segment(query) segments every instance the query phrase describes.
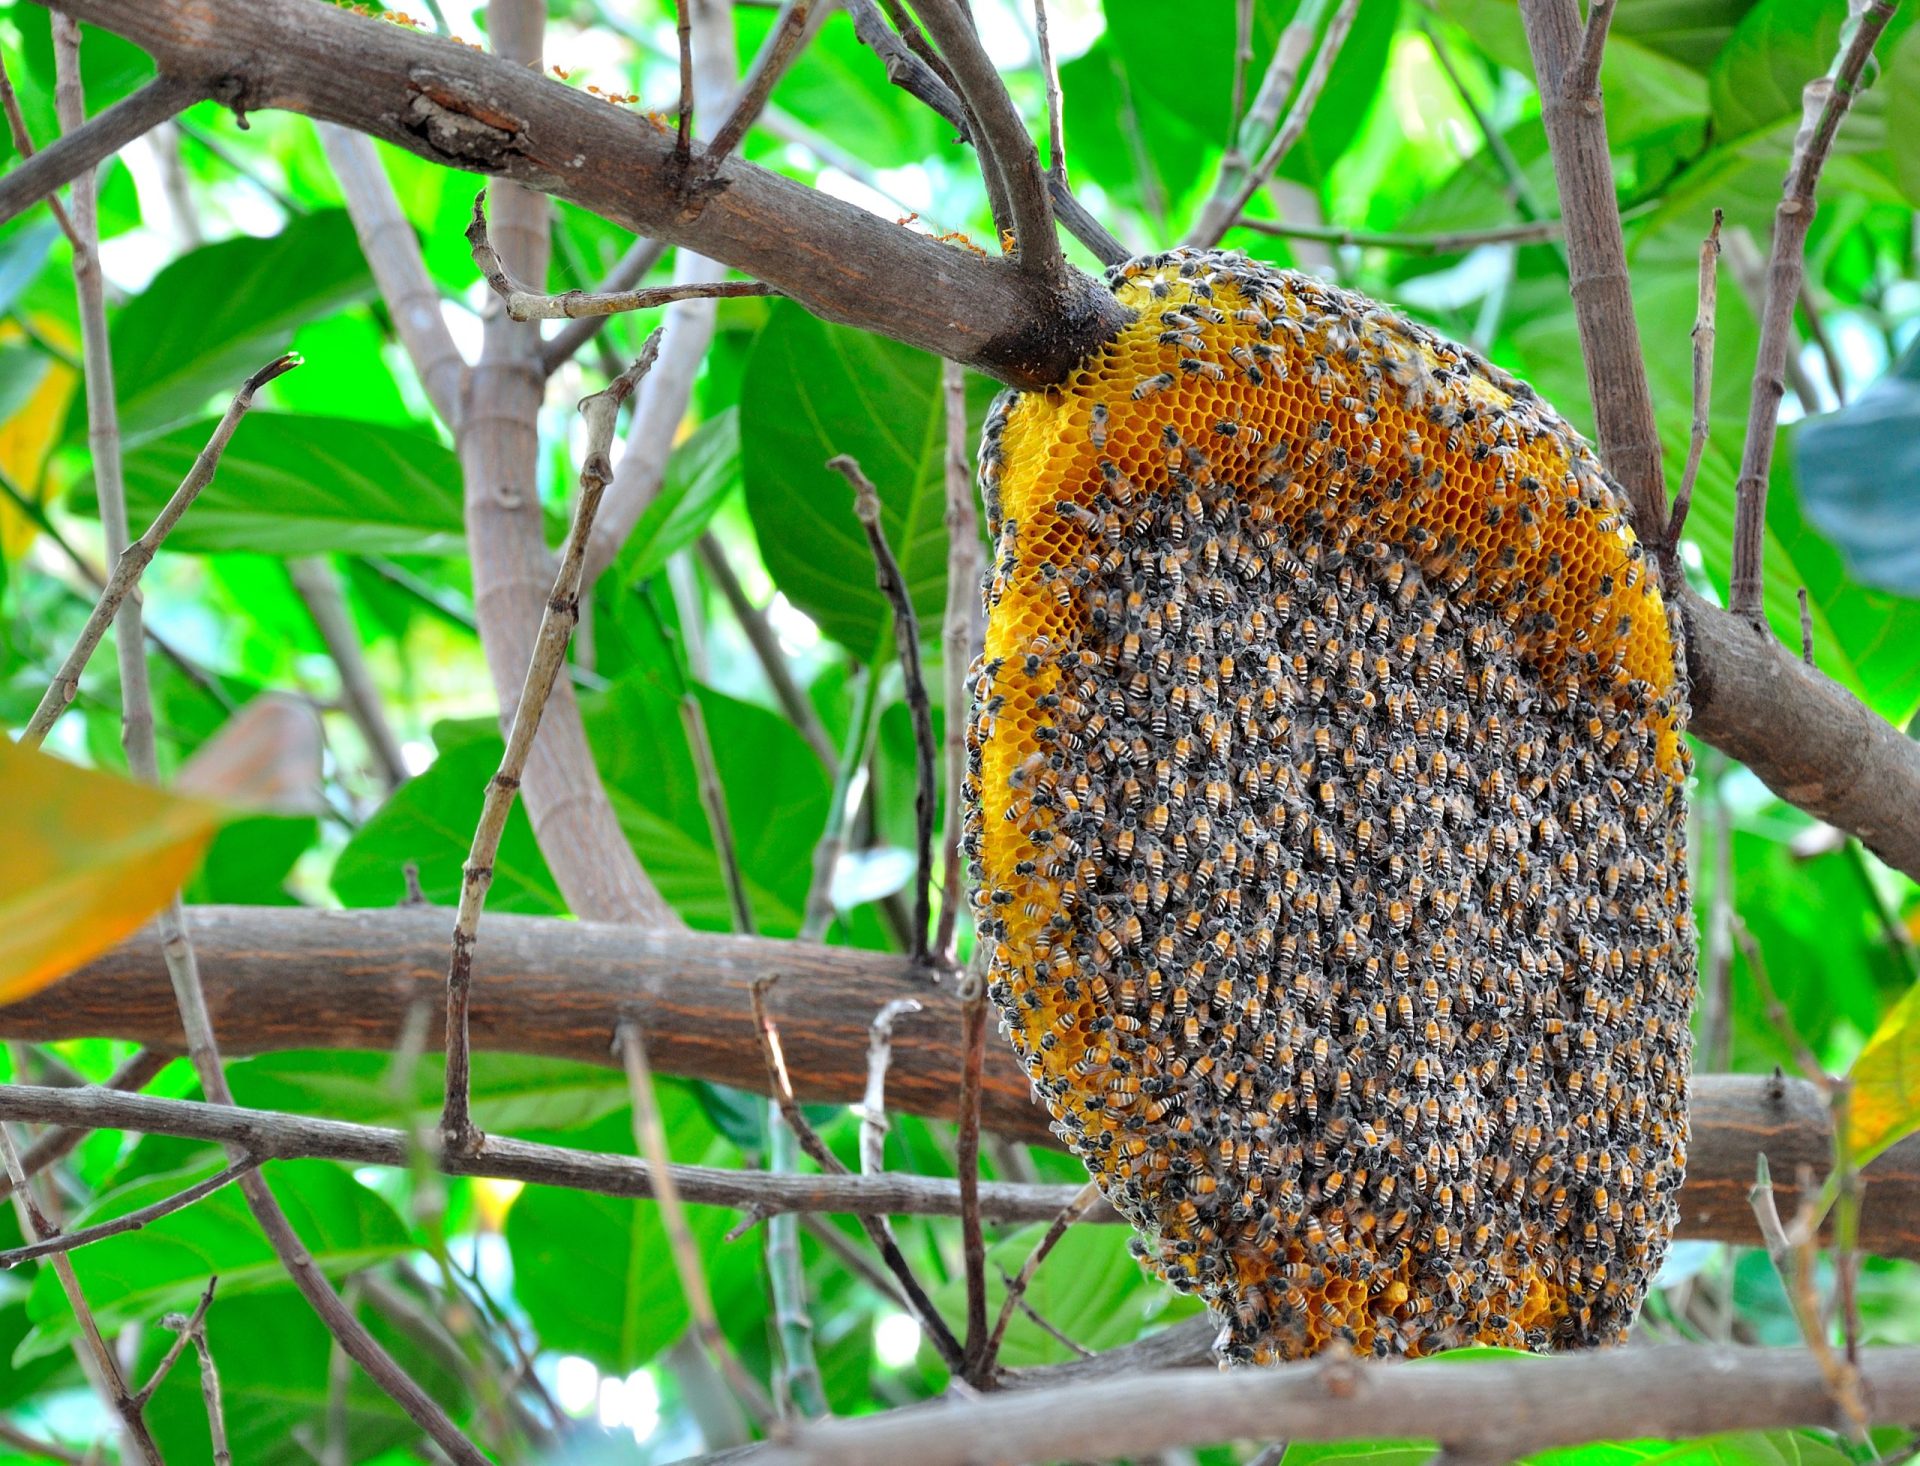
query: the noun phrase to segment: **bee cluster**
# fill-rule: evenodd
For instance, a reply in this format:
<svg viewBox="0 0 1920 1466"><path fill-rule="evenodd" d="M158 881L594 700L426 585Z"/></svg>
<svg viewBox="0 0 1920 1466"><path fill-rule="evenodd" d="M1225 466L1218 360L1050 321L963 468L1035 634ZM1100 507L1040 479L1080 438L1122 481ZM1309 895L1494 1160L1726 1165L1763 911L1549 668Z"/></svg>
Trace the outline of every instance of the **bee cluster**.
<svg viewBox="0 0 1920 1466"><path fill-rule="evenodd" d="M1547 1350L1616 1339L1632 1318L1670 1237L1684 1160L1693 944L1684 845L1684 695L1659 590L1587 448L1520 383L1364 298L1227 254L1183 251L1117 266L1108 279L1136 320L1062 388L1003 399L988 425L983 468L997 553L970 740L969 847L993 996L1058 1129L1141 1233L1136 1248L1173 1286L1202 1294L1221 1322L1221 1357L1260 1362L1309 1354L1336 1337L1372 1353L1421 1353L1474 1340Z"/></svg>

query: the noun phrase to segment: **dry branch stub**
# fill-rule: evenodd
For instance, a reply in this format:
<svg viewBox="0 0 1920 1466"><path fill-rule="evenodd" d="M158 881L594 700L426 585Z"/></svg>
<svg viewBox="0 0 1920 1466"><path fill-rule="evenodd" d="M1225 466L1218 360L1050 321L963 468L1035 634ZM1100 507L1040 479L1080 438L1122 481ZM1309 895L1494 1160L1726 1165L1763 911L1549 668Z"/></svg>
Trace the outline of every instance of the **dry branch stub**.
<svg viewBox="0 0 1920 1466"><path fill-rule="evenodd" d="M1546 1350L1620 1338L1667 1247L1684 1163L1694 946L1685 860L1686 698L1657 578L1589 448L1523 384L1372 301L1232 254L1185 250L1117 266L1107 282L1136 321L1058 388L1001 399L981 455L997 554L972 733L970 844L995 998L1060 1131L1145 1236L1139 1249L1154 1271L1213 1306L1225 1358L1264 1361L1314 1352L1335 1339L1384 1355L1478 1341Z"/></svg>

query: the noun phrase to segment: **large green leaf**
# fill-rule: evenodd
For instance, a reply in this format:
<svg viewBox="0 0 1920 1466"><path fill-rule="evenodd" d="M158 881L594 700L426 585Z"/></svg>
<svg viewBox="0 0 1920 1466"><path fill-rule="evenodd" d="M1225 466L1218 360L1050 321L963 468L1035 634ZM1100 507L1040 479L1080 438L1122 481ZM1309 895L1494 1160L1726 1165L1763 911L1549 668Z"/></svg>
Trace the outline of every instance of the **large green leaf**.
<svg viewBox="0 0 1920 1466"><path fill-rule="evenodd" d="M534 1186L517 1197L504 1228L514 1263L517 1296L526 1308L544 1347L585 1355L607 1372L622 1374L646 1364L685 1330L689 1314L656 1202ZM655 1082L669 1153L676 1162L703 1163L719 1141L699 1104L684 1084ZM724 1247L754 1249L756 1241L721 1242L736 1217L725 1209L692 1206L686 1215L702 1255L712 1257ZM585 1149L633 1153L630 1114L623 1109L569 1140Z"/></svg>
<svg viewBox="0 0 1920 1466"><path fill-rule="evenodd" d="M870 657L891 621L845 480L824 465L836 453L856 458L881 495L883 524L924 628L933 635L946 599L943 465L945 427L938 359L909 347L812 317L794 303L777 302L749 360L741 394L740 435L746 502L767 568L787 598L857 656ZM978 424L993 390L980 378L969 378L969 416Z"/></svg>
<svg viewBox="0 0 1920 1466"><path fill-rule="evenodd" d="M347 906L391 906L405 894L403 871L410 861L418 866L422 891L430 901L444 905L457 904L463 866L479 815L485 786L497 770L503 746L497 737L483 735L444 749L429 770L403 784L350 838L333 868L333 893ZM565 908L539 849L521 802L515 801L494 864L494 878L488 894L489 910L551 916Z"/></svg>
<svg viewBox="0 0 1920 1466"><path fill-rule="evenodd" d="M218 1274L224 1297L265 1289L289 1289L286 1306L295 1306L283 1267L254 1222L238 1189L231 1186L191 1206L155 1221L139 1231L110 1237L73 1253L73 1266L102 1330L110 1335L129 1323L154 1324L166 1311L189 1310L210 1275ZM305 1250L327 1274L337 1277L405 1251L410 1244L405 1227L389 1205L331 1161L276 1162L268 1178ZM78 1336L78 1325L50 1268L38 1275L27 1304L34 1326L15 1356L26 1361L63 1347ZM182 1190L215 1167L203 1166L195 1170L145 1177L102 1198L74 1220L80 1227L125 1214Z"/></svg>
<svg viewBox="0 0 1920 1466"><path fill-rule="evenodd" d="M212 397L231 394L251 372L288 347L297 326L371 294L374 284L345 211L331 210L295 217L272 238L239 237L204 246L172 261L114 318L111 335L122 430L132 439L154 433L201 413Z"/></svg>
<svg viewBox="0 0 1920 1466"><path fill-rule="evenodd" d="M1911 512L1910 487L1920 476L1920 349L1910 349L1899 365L1842 409L1803 423L1793 437L1794 459L1810 518L1838 545L1856 574L1867 583L1910 596L1920 595L1920 528Z"/></svg>
<svg viewBox="0 0 1920 1466"><path fill-rule="evenodd" d="M462 544L461 468L450 450L423 432L355 419L257 411L243 419L209 484L167 542L169 549L195 551L245 550L277 555L458 553ZM125 464L129 514L142 527L159 511L191 467L215 425L209 418L153 438L128 452Z"/></svg>
<svg viewBox="0 0 1920 1466"><path fill-rule="evenodd" d="M624 582L640 581L659 572L671 556L697 540L741 478L739 414L737 408L729 408L706 422L675 447L669 459L660 491L644 510L622 552L621 575Z"/></svg>

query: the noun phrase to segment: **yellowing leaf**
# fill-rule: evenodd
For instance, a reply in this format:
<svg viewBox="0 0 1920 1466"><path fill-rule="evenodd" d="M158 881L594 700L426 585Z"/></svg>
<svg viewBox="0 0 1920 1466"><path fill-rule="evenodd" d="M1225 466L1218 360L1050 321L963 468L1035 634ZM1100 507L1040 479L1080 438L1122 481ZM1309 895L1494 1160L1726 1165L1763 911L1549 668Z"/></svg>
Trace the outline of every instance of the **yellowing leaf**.
<svg viewBox="0 0 1920 1466"><path fill-rule="evenodd" d="M225 813L217 805L156 790L113 775L82 769L0 737L0 1004L25 998L126 936L158 909L193 871Z"/></svg>
<svg viewBox="0 0 1920 1466"><path fill-rule="evenodd" d="M40 477L42 468L65 423L69 402L79 376L62 362L50 359L46 374L26 401L0 427L0 470L13 483L29 493ZM33 522L4 500L0 500L0 555L15 561L30 545L37 531ZM54 318L35 315L32 323L47 339L69 350L75 345L65 326ZM0 325L0 343L24 339L24 331L11 322Z"/></svg>
<svg viewBox="0 0 1920 1466"><path fill-rule="evenodd" d="M1864 1164L1920 1127L1920 984L1916 984L1884 1018L1854 1063L1851 1075L1850 1139L1856 1164Z"/></svg>

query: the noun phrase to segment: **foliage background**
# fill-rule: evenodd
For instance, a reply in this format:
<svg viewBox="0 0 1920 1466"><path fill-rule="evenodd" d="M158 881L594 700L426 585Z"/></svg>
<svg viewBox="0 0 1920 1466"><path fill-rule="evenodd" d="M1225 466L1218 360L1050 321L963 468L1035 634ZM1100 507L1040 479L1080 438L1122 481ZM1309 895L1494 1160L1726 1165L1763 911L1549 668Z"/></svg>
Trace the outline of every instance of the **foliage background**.
<svg viewBox="0 0 1920 1466"><path fill-rule="evenodd" d="M242 820L217 837L189 900L377 907L399 900L407 861L430 899L450 903L499 740L472 613L457 462L391 334L311 124L283 113L235 119L201 103L167 140L137 144L103 174L103 233L133 522L158 510L240 377L290 343L308 364L270 387L146 582L148 620L199 672L154 660L163 766L176 767L259 692L294 689L328 711L324 813ZM726 899L674 699L683 669L695 680L716 748L759 931L796 932L832 777L788 720L693 545L710 533L766 614L831 740L843 744L869 678L880 707L861 845L838 871L836 943L897 945L885 902L911 874L912 748L885 607L830 453L852 452L874 480L925 627L937 628L945 581L938 362L908 348L817 321L786 301L727 300L660 498L597 590L574 672L609 793L647 871L694 927L726 929ZM366 1277L361 1311L417 1378L511 1455L514 1410L480 1383L513 1337L606 1460L675 1460L723 1432L651 1203L302 1163L276 1165L273 1186L330 1274ZM1909 508L1920 439L1920 27L1900 15L1826 174L1809 248L1808 332L1769 500L1768 614L1793 643L1806 587L1819 666L1903 726L1920 706L1920 519ZM1846 9L1841 0L1620 0L1603 76L1634 284L1672 483L1685 452L1697 249L1712 207L1764 242L1807 80L1826 68ZM1366 0L1305 137L1255 211L1303 223L1417 236L1552 216L1553 183L1516 8L1506 0ZM0 232L0 724L23 724L94 598L55 536L99 566L66 242L42 210ZM1724 899L1752 929L1799 1032L1838 1070L1915 979L1913 887L1700 748L1695 849L1702 911ZM1204 198L1230 127L1233 4L1152 0L1054 0L1070 166L1080 197L1135 249L1175 240ZM90 1297L148 1364L167 1341L151 1322L221 1274L211 1325L238 1460L306 1461L325 1443L330 1346L231 1191L75 1259ZM974 159L884 76L838 14L784 80L747 156L919 229L992 239ZM1229 242L1392 300L1527 377L1576 422L1589 422L1562 253L1553 242L1446 253L1277 239L1239 230ZM803 1255L828 1397L836 1412L870 1411L937 1393L945 1381L905 1319L808 1234ZM104 1423L67 1350L75 1326L47 1271L0 1276L0 1415L41 1435L84 1445ZM602 1069L487 1055L477 1063L476 1118L486 1129L628 1152L625 1087ZM1127 1341L1188 1309L1138 1272L1119 1228L1074 1230L1037 1277L1033 1303L1063 1333L1092 1349ZM1797 1330L1763 1253L1681 1243L1639 1332L1788 1344ZM437 1105L436 1064L394 1077L387 1056L290 1052L232 1066L239 1102L406 1125ZM1729 269L1720 288L1713 424L1684 554L1699 587L1724 594L1756 319ZM572 81L672 109L672 7L655 0L560 0L547 50ZM389 792L339 699L338 675L287 572L293 557L320 557L339 581L413 778ZM477 182L382 149L459 339L474 341L484 297L461 236ZM204 1147L95 1134L60 1173L68 1208L84 1220L129 1210L219 1167ZM1793 1062L1723 931L1708 923L1701 1068L1763 1071ZM704 1258L734 1348L764 1377L773 1339L762 1238L723 1241L731 1215L695 1211ZM662 1095L676 1159L750 1166L763 1148L759 1102L710 1086L667 1082ZM1851 1450L1820 1432L1787 1432L1686 1446L1614 1444L1555 1457L1827 1462ZM47 12L0 5L0 43L35 137L54 135ZM52 747L74 761L121 768L114 659L98 656ZM604 380L590 351L548 393L541 491L557 527L574 481L575 400ZM598 218L556 202L551 288L593 287L629 241ZM1867 1340L1920 1343L1920 1265L1871 1260L1862 1287ZM518 811L499 857L492 909L555 915L565 906ZM975 0L988 43L1038 134L1043 103L1024 5ZM388 1400L357 1377L345 1392L352 1460L414 1460L419 1441ZM149 1407L156 1435L182 1461L204 1456L207 1432L192 1372L182 1369ZM88 103L97 110L144 81L151 63L111 35L87 33ZM902 1240L943 1303L959 1304L957 1225L915 1219ZM126 1046L90 1041L8 1053L8 1075L108 1074ZM889 1165L951 1174L951 1129L897 1116ZM1050 1151L1007 1146L991 1156L997 1174L1077 1180L1078 1164ZM1019 1318L1006 1362L1056 1362L1068 1351ZM1255 79L1294 0L1257 0ZM1422 1459L1391 1443L1287 1458ZM774 12L738 9L743 66ZM618 318L607 338L629 356L652 321ZM993 1259L1017 1268L1033 1230L993 1238ZM851 1117L823 1111L827 1138L851 1158ZM446 0L453 33L485 36L466 5ZM194 1093L183 1064L153 1088Z"/></svg>

